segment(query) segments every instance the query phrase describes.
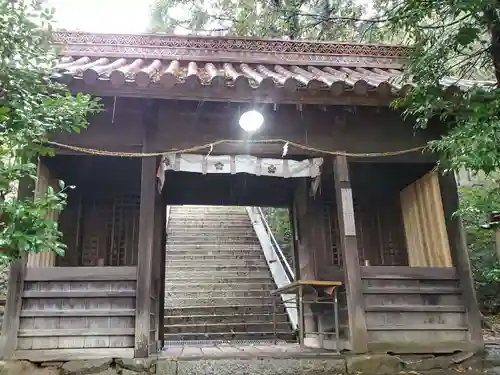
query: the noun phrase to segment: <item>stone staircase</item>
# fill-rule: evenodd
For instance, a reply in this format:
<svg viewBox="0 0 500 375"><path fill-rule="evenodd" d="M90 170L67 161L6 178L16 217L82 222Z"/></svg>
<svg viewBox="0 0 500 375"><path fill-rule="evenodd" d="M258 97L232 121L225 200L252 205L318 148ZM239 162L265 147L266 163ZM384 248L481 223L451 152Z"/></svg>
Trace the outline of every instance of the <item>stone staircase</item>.
<svg viewBox="0 0 500 375"><path fill-rule="evenodd" d="M171 206L167 233L165 292L165 341L215 340L263 340L274 339L273 330L273 309L270 291L276 288L251 222L244 207L190 206ZM294 336L284 307L280 304L276 310L277 324L276 329L279 339L293 340Z"/></svg>

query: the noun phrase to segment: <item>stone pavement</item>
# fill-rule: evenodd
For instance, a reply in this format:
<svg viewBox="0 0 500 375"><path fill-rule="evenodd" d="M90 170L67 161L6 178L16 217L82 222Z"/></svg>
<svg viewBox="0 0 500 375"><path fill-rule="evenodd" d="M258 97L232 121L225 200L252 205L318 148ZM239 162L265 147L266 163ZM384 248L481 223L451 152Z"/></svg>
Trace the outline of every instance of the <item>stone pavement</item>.
<svg viewBox="0 0 500 375"><path fill-rule="evenodd" d="M0 362L0 375L411 375L484 375L483 358L474 352L462 352L446 355L411 355L367 354L359 355L312 350L303 350L297 345L290 344L266 345L240 345L221 344L208 346L172 346L156 357L144 360L127 358L109 358L54 362L34 362L22 361ZM488 373L495 374L496 369L492 368Z"/></svg>
<svg viewBox="0 0 500 375"><path fill-rule="evenodd" d="M275 344L271 343L261 343L240 345L229 343L218 343L210 345L178 345L166 347L158 358L167 358L188 359L192 360L197 359L237 359L260 358L273 358L277 359L296 358L315 358L319 357L324 358L340 358L340 354L333 351L329 351L317 349L301 348L299 344L289 343L281 343Z"/></svg>

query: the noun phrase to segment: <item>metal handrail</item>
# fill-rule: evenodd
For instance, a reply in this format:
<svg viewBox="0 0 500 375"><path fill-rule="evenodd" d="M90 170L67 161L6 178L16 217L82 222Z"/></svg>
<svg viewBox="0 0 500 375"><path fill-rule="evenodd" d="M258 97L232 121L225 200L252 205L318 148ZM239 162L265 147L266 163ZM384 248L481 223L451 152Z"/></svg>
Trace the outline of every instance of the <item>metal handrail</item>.
<svg viewBox="0 0 500 375"><path fill-rule="evenodd" d="M271 240L275 254L284 268L289 282L291 282L295 279L295 275L288 261L282 251L280 246L275 238L269 225L261 208L256 206L255 208L260 219L263 223L266 231Z"/></svg>
<svg viewBox="0 0 500 375"><path fill-rule="evenodd" d="M166 216L165 227L168 227L169 219L170 215L170 211L171 207L170 206L166 206Z"/></svg>
<svg viewBox="0 0 500 375"><path fill-rule="evenodd" d="M295 277L294 273L275 238L261 208L257 207L247 207L247 211L262 248L264 255L275 284L277 288L282 288L294 281ZM290 320L291 324L294 330L299 326L298 321L297 305L292 301L295 301L295 295L281 294L280 297L282 301Z"/></svg>

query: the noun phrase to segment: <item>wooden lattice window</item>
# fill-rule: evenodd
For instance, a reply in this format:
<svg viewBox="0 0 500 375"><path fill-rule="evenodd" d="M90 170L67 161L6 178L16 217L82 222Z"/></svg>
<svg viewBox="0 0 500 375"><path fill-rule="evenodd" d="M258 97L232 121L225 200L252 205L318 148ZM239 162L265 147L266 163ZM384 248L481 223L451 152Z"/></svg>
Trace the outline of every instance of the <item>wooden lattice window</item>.
<svg viewBox="0 0 500 375"><path fill-rule="evenodd" d="M125 266L137 264L137 255L139 220L139 212L140 196L136 194L121 194L112 199L84 199L82 221L81 265L86 266Z"/></svg>
<svg viewBox="0 0 500 375"><path fill-rule="evenodd" d="M336 214L336 208L333 202L324 202L323 207L323 216L324 226L326 230L327 238L327 242L329 250L329 255L328 259L332 265L342 265L342 258L340 248L340 244L338 222Z"/></svg>

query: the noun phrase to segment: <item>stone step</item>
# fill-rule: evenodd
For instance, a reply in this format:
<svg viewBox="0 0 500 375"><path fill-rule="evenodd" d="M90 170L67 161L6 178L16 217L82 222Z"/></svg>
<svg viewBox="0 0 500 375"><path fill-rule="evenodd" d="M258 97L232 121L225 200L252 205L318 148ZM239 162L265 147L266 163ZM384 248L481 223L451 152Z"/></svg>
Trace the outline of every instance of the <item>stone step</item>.
<svg viewBox="0 0 500 375"><path fill-rule="evenodd" d="M164 303L166 307L183 307L206 306L234 306L257 305L271 305L274 297L220 297L208 298L204 297L190 298L173 298L165 295L165 301Z"/></svg>
<svg viewBox="0 0 500 375"><path fill-rule="evenodd" d="M273 304L251 304L249 303L245 305L219 305L197 306L164 306L165 310L163 315L168 316L202 315L235 315L258 314L273 314ZM277 307L277 313L286 313L283 304L279 304Z"/></svg>
<svg viewBox="0 0 500 375"><path fill-rule="evenodd" d="M184 223L180 223L180 221L173 221L168 224L167 232L174 231L191 231L196 229L215 230L223 230L225 229L237 231L240 230L253 230L253 226L251 221L238 223L231 222L217 221L201 221L193 222L188 224Z"/></svg>
<svg viewBox="0 0 500 375"><path fill-rule="evenodd" d="M267 272L269 275L269 271L267 265L229 265L218 263L214 263L202 264L194 262L192 264L188 264L180 265L182 264L169 265L167 264L165 268L169 274L173 273L184 272L217 272L221 271L228 272L244 272L248 273L253 272Z"/></svg>
<svg viewBox="0 0 500 375"><path fill-rule="evenodd" d="M254 227L250 226L233 228L235 227L208 227L199 225L195 226L186 226L174 228L169 227L167 230L167 236L176 235L185 235L201 233L212 233L219 234L223 233L226 234L230 233L236 235L244 235L248 234L255 235Z"/></svg>
<svg viewBox="0 0 500 375"><path fill-rule="evenodd" d="M257 237L237 237L211 236L194 235L190 237L185 236L171 237L166 238L169 245L179 244L190 245L194 245L198 244L203 241L205 243L220 244L224 244L228 245L233 244L245 245L248 244L252 245L253 244L258 245L259 243Z"/></svg>
<svg viewBox="0 0 500 375"><path fill-rule="evenodd" d="M185 291L173 290L167 287L165 291L165 298L185 299L188 298L242 298L247 297L251 298L260 297L270 297L270 291L264 290L233 290L229 289L221 290L209 290L202 288L195 289L190 291Z"/></svg>
<svg viewBox="0 0 500 375"><path fill-rule="evenodd" d="M185 250L172 250L165 253L168 260L170 258L175 259L182 258L191 256L195 258L207 256L208 257L221 257L222 262L225 258L237 259L246 258L248 257L249 259L261 257L264 255L262 250L254 250L246 251L242 250L236 251L224 251L202 250L193 251Z"/></svg>
<svg viewBox="0 0 500 375"><path fill-rule="evenodd" d="M169 222L173 222L181 220L201 221L205 220L218 221L250 221L249 215L245 212L196 212L171 212L169 216Z"/></svg>
<svg viewBox="0 0 500 375"><path fill-rule="evenodd" d="M273 304L247 304L245 305L222 305L200 306L164 306L164 315L169 316L203 315L236 315L259 314L273 314ZM286 313L285 309L282 303L277 306L276 313Z"/></svg>
<svg viewBox="0 0 500 375"><path fill-rule="evenodd" d="M165 332L164 337L165 341L180 341L203 340L256 340L254 341L263 340L271 340L276 338L282 340L292 342L296 340L295 334L288 330L281 332L277 332L277 338L272 332L247 332L241 333L223 332L207 334L181 334Z"/></svg>
<svg viewBox="0 0 500 375"><path fill-rule="evenodd" d="M267 262L263 259L256 259L258 260L241 258L239 259L225 259L223 260L218 258L212 259L204 259L201 263L199 259L195 259L186 257L182 259L173 259L167 258L165 264L166 268L171 267L177 268L182 267L188 267L199 268L202 264L203 268L217 268L221 267L228 268L255 267L263 267L267 268Z"/></svg>
<svg viewBox="0 0 500 375"><path fill-rule="evenodd" d="M253 233L245 234L232 234L222 231L219 233L207 233L203 231L194 231L191 233L179 233L174 235L170 234L167 235L167 241L169 242L174 239L177 240L182 239L189 240L196 239L200 243L214 242L216 243L223 242L231 243L235 242L239 242L242 240L258 240L257 236Z"/></svg>
<svg viewBox="0 0 500 375"><path fill-rule="evenodd" d="M168 252L166 255L166 261L174 263L177 262L184 262L199 261L208 262L215 261L224 262L229 262L233 260L241 260L257 262L266 262L265 258L263 254L247 254L241 255L236 253L230 254L225 254L217 255L204 253L186 254L179 255Z"/></svg>
<svg viewBox="0 0 500 375"><path fill-rule="evenodd" d="M203 229L215 230L220 229L243 230L248 229L253 229L251 222L239 224L235 223L227 222L212 221L208 222L193 222L193 225L180 224L174 221L168 224L168 231L176 231L191 230L196 228Z"/></svg>
<svg viewBox="0 0 500 375"><path fill-rule="evenodd" d="M173 268L169 268L168 272L165 278L166 281L173 280L185 279L202 282L208 279L215 279L221 282L231 283L235 277L243 277L263 279L262 278L270 279L270 274L268 270L250 271L246 270L242 271L237 270L225 271L220 271L206 270L193 272L193 271L188 269L180 270L174 270Z"/></svg>
<svg viewBox="0 0 500 375"><path fill-rule="evenodd" d="M240 244L234 244L230 243L228 244L208 243L200 241L200 243L196 244L178 244L172 245L167 242L166 246L166 250L179 248L180 249L194 249L192 250L201 249L207 249L230 250L261 250L261 247L259 243L242 245Z"/></svg>
<svg viewBox="0 0 500 375"><path fill-rule="evenodd" d="M262 249L259 244L249 244L245 245L231 244L228 245L224 244L167 244L165 250L167 254L192 254L196 255L205 253L210 255L214 254L229 255L234 254L242 256L254 254L264 255Z"/></svg>
<svg viewBox="0 0 500 375"><path fill-rule="evenodd" d="M239 323L267 323L273 321L273 313L264 313L262 314L240 314L196 315L165 316L164 319L165 325L209 324L220 323L230 324ZM277 313L275 316L277 322L285 323L289 324L288 319L288 315L285 313Z"/></svg>
<svg viewBox="0 0 500 375"><path fill-rule="evenodd" d="M187 283L199 283L201 284L206 283L223 285L248 283L266 284L272 282L271 278L268 273L268 275L261 277L256 277L255 275L251 275L235 276L228 278L215 277L211 274L205 275L197 275L195 280L192 274L188 275L184 273L175 275L171 275L167 273L164 280L168 283L173 283L175 284L184 282Z"/></svg>
<svg viewBox="0 0 500 375"><path fill-rule="evenodd" d="M223 323L203 324L205 323L197 324L178 324L180 325L164 324L165 332L172 334L176 333L179 334L208 334L226 332L236 333L255 332L273 332L274 326L273 322L264 323L260 322L250 323L243 322L245 323L235 323L229 324ZM276 322L276 330L282 332L291 332L291 327L288 322Z"/></svg>
<svg viewBox="0 0 500 375"><path fill-rule="evenodd" d="M253 237L257 238L255 233L252 228L247 229L235 230L224 228L211 229L203 228L190 228L190 230L186 230L182 231L178 230L169 230L167 233L167 238L187 237L198 236L205 236L211 238L217 238L220 236L233 236L245 238L249 237L253 238Z"/></svg>
<svg viewBox="0 0 500 375"><path fill-rule="evenodd" d="M239 220L235 221L227 220L223 220L219 221L215 220L206 220L182 219L180 218L175 220L173 219L167 226L167 233L172 230L179 229L192 229L196 228L217 229L223 228L232 229L248 229L253 228L252 222L248 220Z"/></svg>
<svg viewBox="0 0 500 375"><path fill-rule="evenodd" d="M223 339L252 340L273 339L273 298L269 293L276 288L271 276L261 247L245 208L240 206L235 208L202 206L180 206L171 208L166 248L165 281L165 340L196 340ZM278 301L276 312L278 327L287 338L293 339L287 314L282 303Z"/></svg>
<svg viewBox="0 0 500 375"><path fill-rule="evenodd" d="M170 212L181 211L181 212L192 211L201 211L218 212L216 211L230 212L234 211L237 212L241 211L242 212L246 212L246 207L242 206L229 206L207 205L174 205L170 207Z"/></svg>
<svg viewBox="0 0 500 375"><path fill-rule="evenodd" d="M231 290L241 291L248 290L260 290L269 292L277 288L269 279L267 282L253 283L225 283L227 282L221 283L213 282L215 283L179 282L171 282L166 285L166 289L177 292L186 291L190 291L195 290L199 288L204 291L209 290L215 291L216 290L222 291L231 288Z"/></svg>

